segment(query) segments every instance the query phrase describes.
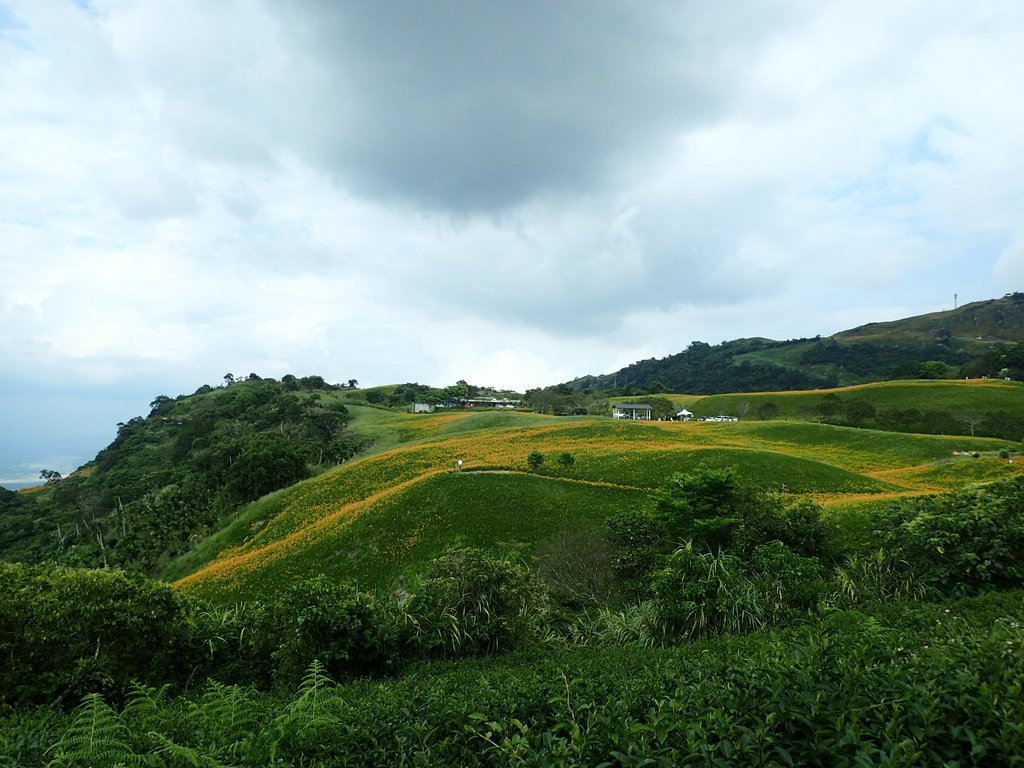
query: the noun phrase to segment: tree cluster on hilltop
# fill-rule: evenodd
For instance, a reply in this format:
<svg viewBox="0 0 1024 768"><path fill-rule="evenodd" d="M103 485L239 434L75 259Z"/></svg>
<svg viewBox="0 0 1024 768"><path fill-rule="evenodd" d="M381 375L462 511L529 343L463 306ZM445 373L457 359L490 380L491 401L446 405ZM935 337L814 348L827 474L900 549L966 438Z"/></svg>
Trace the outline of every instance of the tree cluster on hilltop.
<svg viewBox="0 0 1024 768"><path fill-rule="evenodd" d="M575 391L589 390L609 396L627 396L673 392L684 392L694 394L720 394L732 392L757 392L825 388L837 386L839 381L835 377L755 359L738 359L743 355L778 349L801 342L776 342L764 339L745 339L714 345L695 340L683 352L663 358L639 361L613 374L583 377L564 385Z"/></svg>
<svg viewBox="0 0 1024 768"><path fill-rule="evenodd" d="M487 386L474 385L460 379L455 384L440 388L413 382L408 382L392 386L366 390L362 397L370 404L394 408L407 406L416 403L424 403L442 405L449 407L457 407L469 400L479 398L506 397L517 399L522 395L510 390L502 390Z"/></svg>

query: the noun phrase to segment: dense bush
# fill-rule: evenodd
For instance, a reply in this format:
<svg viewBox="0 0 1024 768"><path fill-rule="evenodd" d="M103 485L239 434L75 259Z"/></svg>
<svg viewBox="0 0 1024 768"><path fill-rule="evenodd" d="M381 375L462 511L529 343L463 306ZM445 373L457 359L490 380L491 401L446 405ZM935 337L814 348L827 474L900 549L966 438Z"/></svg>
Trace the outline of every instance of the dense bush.
<svg viewBox="0 0 1024 768"><path fill-rule="evenodd" d="M761 628L769 623L763 590L751 579L739 557L723 552L700 552L686 546L669 556L664 567L654 574L652 584L663 632L668 638L696 638L728 633L743 633Z"/></svg>
<svg viewBox="0 0 1024 768"><path fill-rule="evenodd" d="M537 470L544 464L545 458L543 453L535 450L530 453L527 458L527 464L531 470Z"/></svg>
<svg viewBox="0 0 1024 768"><path fill-rule="evenodd" d="M715 551L730 545L734 531L741 522L751 491L743 485L732 468L719 468L699 467L694 472L673 474L655 496L655 518L664 522L669 535L678 541L690 541L700 550Z"/></svg>
<svg viewBox="0 0 1024 768"><path fill-rule="evenodd" d="M678 638L695 638L726 634L740 634L775 624L793 613L814 610L827 589L819 559L798 556L778 540L756 547L748 559L724 552L698 552L691 546L680 548L666 559L665 565L652 576L652 587L664 637L669 643Z"/></svg>
<svg viewBox="0 0 1024 768"><path fill-rule="evenodd" d="M196 659L196 666L189 678L198 681L208 678L227 684L251 685L266 689L273 685L277 664L273 655L284 641L287 622L282 621L281 612L275 603L254 601L225 605L195 601L190 604L190 616L193 626L192 646Z"/></svg>
<svg viewBox="0 0 1024 768"><path fill-rule="evenodd" d="M261 436L245 445L225 473L224 489L230 499L237 503L252 501L272 491L286 486L305 478L309 475L305 457L296 445L280 436L271 434Z"/></svg>
<svg viewBox="0 0 1024 768"><path fill-rule="evenodd" d="M33 768L43 766L138 764L248 766L287 765L321 766L696 765L828 765L833 766L1014 765L1024 753L1024 674L1022 594L1004 597L939 606L894 606L876 617L864 612L833 612L819 622L737 638L720 638L677 649L595 648L425 666L397 680L336 686L314 665L297 691L285 698L256 694L251 689L211 684L203 694L186 701L169 700L161 690L139 687L119 709L99 697L87 697L78 711L57 721L45 712L0 724L0 765Z"/></svg>
<svg viewBox="0 0 1024 768"><path fill-rule="evenodd" d="M1017 588L1024 584L1024 477L1018 476L1007 480L966 489L953 493L905 502L893 506L877 521L885 527L878 533L884 546L908 562L925 585L948 595L976 594L989 589Z"/></svg>
<svg viewBox="0 0 1024 768"><path fill-rule="evenodd" d="M506 652L530 638L540 619L544 598L542 586L526 564L471 548L455 548L435 560L407 607L415 633L415 643L420 652L428 656L452 657L488 653Z"/></svg>
<svg viewBox="0 0 1024 768"><path fill-rule="evenodd" d="M184 680L192 669L191 627L183 598L167 585L115 570L90 570L0 563L0 659L0 707L40 703L76 702L84 693L102 692L119 698L133 680L158 683Z"/></svg>
<svg viewBox="0 0 1024 768"><path fill-rule="evenodd" d="M290 686L296 685L314 659L321 664L326 674L338 679L351 675L361 676L383 673L398 663L401 642L400 621L397 610L392 610L370 593L362 592L349 583L333 583L323 575L297 583L291 587L277 607L283 640L274 654L278 679Z"/></svg>
<svg viewBox="0 0 1024 768"><path fill-rule="evenodd" d="M733 547L736 551L749 556L757 546L777 540L796 553L808 557L823 557L829 554L829 542L834 528L824 520L822 507L812 500L783 494L762 493L753 497L743 512L743 519L733 535Z"/></svg>

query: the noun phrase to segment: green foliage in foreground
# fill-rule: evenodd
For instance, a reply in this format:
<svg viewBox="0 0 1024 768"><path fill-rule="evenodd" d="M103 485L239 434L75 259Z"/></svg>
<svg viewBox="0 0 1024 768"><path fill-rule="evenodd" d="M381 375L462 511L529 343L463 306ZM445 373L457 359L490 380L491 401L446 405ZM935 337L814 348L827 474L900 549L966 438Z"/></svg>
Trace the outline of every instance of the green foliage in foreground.
<svg viewBox="0 0 1024 768"><path fill-rule="evenodd" d="M1024 476L1014 480L968 488L957 493L895 504L887 511L877 516L880 543L888 551L914 564L922 582L941 594L976 594L993 589L1004 589L1024 583Z"/></svg>
<svg viewBox="0 0 1024 768"><path fill-rule="evenodd" d="M1024 477L891 509L892 552L854 554L836 567L786 546L774 533L794 530L783 514L721 550L678 547L650 575L650 597L636 605L566 616L548 610L540 583L521 562L470 548L450 551L404 596L372 595L327 578L298 583L279 601L220 611L188 603L166 587L120 573L4 565L0 580L0 641L7 720L0 722L0 767L124 765L675 765L679 764L828 765L1009 764L1024 751L1024 593L995 589L1022 589L1024 574L1015 561L1022 545ZM637 547L659 538L666 528L653 518L630 518L619 534ZM66 703L84 693L78 710L62 715L33 703ZM928 549L937 541L960 548L953 557L936 559ZM702 476L731 486L733 477L715 472ZM913 602L925 596L948 601L932 605ZM965 591L983 596L950 602Z"/></svg>
<svg viewBox="0 0 1024 768"><path fill-rule="evenodd" d="M863 612L834 612L803 626L705 642L674 649L612 648L550 649L545 653L525 652L501 658L423 666L397 680L334 685L316 663L291 695L260 694L248 688L215 684L187 698L169 698L162 689L138 687L122 708L111 707L102 697L88 696L77 711L58 717L43 709L0 723L0 765L21 768L126 764L234 766L521 766L832 765L1014 765L1024 753L1024 653L1024 594L1010 593L941 606L901 604Z"/></svg>
<svg viewBox="0 0 1024 768"><path fill-rule="evenodd" d="M118 571L34 567L0 563L0 658L0 710L16 704L75 702L86 692L121 693L129 680L157 683L184 678L189 672L191 630L184 598L167 585Z"/></svg>

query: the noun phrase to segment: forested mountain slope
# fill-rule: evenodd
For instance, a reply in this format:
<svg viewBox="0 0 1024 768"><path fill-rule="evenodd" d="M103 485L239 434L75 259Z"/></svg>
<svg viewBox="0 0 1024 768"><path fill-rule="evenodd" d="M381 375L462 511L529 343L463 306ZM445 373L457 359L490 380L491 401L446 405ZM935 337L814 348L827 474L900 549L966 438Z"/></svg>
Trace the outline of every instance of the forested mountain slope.
<svg viewBox="0 0 1024 768"><path fill-rule="evenodd" d="M154 398L150 413L119 424L116 439L84 467L66 478L49 472L46 486L21 493L3 491L0 497L0 558L29 562L54 561L69 565L118 566L153 573L210 533L243 504L309 476L311 467L334 465L363 450L367 441L347 428L351 418L338 390L318 376L272 380L252 376L214 388L204 386L191 396Z"/></svg>
<svg viewBox="0 0 1024 768"><path fill-rule="evenodd" d="M1024 293L1013 293L998 299L971 303L953 310L887 322L873 323L826 337L777 341L761 338L740 339L712 345L694 340L684 351L661 359L642 360L611 374L580 377L559 387L575 391L587 390L622 395L665 392L709 394L824 388L897 378L939 378L963 376L997 376L1005 368L1018 379L1024 372Z"/></svg>

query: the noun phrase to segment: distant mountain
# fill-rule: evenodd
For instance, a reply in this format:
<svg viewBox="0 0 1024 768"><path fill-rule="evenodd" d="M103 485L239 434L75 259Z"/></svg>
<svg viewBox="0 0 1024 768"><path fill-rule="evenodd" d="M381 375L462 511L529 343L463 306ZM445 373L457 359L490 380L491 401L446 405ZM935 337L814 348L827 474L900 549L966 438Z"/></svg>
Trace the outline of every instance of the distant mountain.
<svg viewBox="0 0 1024 768"><path fill-rule="evenodd" d="M932 313L894 321L872 323L825 337L778 341L762 338L739 339L715 345L694 341L682 352L664 358L639 361L616 372L597 376L584 376L550 389L579 392L586 391L624 395L669 392L697 394L798 390L852 385L897 378L947 378L964 375L995 375L1008 364L998 358L1006 345L1024 343L1024 293L1011 293L999 299L971 303L950 311Z"/></svg>

